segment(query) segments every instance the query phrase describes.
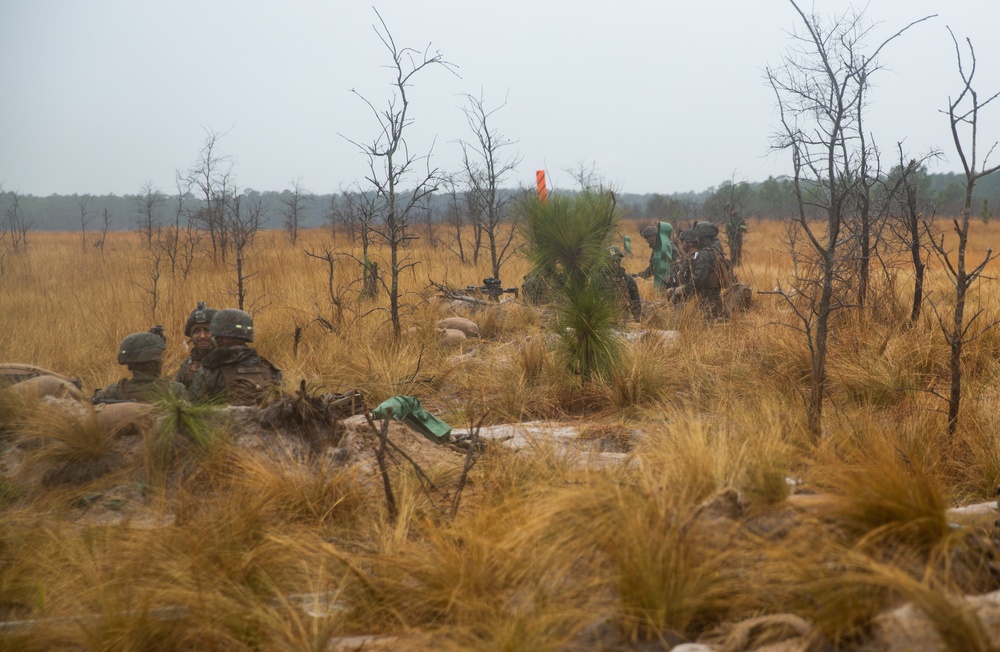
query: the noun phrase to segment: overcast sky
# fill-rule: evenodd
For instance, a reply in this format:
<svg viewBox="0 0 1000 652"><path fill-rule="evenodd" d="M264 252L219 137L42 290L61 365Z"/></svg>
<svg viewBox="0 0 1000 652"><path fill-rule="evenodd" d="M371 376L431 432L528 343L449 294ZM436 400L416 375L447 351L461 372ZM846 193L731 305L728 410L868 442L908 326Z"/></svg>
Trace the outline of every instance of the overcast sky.
<svg viewBox="0 0 1000 652"><path fill-rule="evenodd" d="M166 2L63 0L0 0L0 184L24 194L135 194L147 180L166 193L174 192L174 171L191 168L209 130L224 134L217 146L234 160L236 181L241 188L282 191L297 179L312 193L333 193L364 178L368 161L350 141L371 142L379 129L370 109L351 88L382 109L391 96L388 54L372 26L378 20L370 3L349 1L173 0ZM507 103L492 117L494 128L515 142L507 152L524 158L508 185L533 185L535 169L546 169L554 187L573 187L572 169L593 168L601 179L622 191L635 193L700 191L729 179L757 181L789 172L788 155L768 151L777 125L774 94L764 79L764 67L778 65L800 20L788 0L533 0L385 0L375 3L398 45L436 50L456 66L457 77L442 69L426 69L414 79L408 140L412 152L431 153L432 166L456 172L461 160L458 140L472 137L461 109L465 94L482 95L488 109ZM882 53L867 124L884 152L893 158L898 140L914 156L939 147L948 158L931 171L960 171L943 110L960 85L948 27L977 47L979 92L985 96L1000 90L1000 3L993 0L875 0L855 4L874 24L871 47L909 23L936 12L937 17L914 27ZM981 142L991 143L1000 137L1000 103L982 117ZM841 0L822 0L802 7L824 15L840 14L852 5Z"/></svg>

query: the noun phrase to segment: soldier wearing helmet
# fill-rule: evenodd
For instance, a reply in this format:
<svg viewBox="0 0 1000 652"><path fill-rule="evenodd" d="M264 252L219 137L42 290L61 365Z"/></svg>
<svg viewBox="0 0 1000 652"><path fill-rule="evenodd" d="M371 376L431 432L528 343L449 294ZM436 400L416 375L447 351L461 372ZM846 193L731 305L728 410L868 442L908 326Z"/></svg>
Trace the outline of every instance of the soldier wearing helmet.
<svg viewBox="0 0 1000 652"><path fill-rule="evenodd" d="M618 246L613 246L608 249L609 258L607 267L600 271L600 281L605 289L613 295L624 311L637 321L641 319L642 304L637 285L633 277L625 271L622 265L624 254Z"/></svg>
<svg viewBox="0 0 1000 652"><path fill-rule="evenodd" d="M217 346L201 360L201 367L195 375L187 391L192 400L216 400L232 405L256 405L280 391L282 376L281 371L249 345L254 339L253 318L244 311L235 309L222 309L213 314L209 327L209 332Z"/></svg>
<svg viewBox="0 0 1000 652"><path fill-rule="evenodd" d="M644 228L640 231L640 235L647 243L651 250L648 267L635 276L642 278L649 278L653 276L656 239L658 232L657 227L652 225Z"/></svg>
<svg viewBox="0 0 1000 652"><path fill-rule="evenodd" d="M715 319L724 319L727 315L721 295L722 289L730 284L731 278L720 246L716 246L717 227L713 230L700 225L707 224L714 227L711 223L700 223L693 228L682 232L679 237L686 257L686 262L677 275L678 286L670 291L670 295L675 302L695 297L704 309L707 317Z"/></svg>
<svg viewBox="0 0 1000 652"><path fill-rule="evenodd" d="M656 275L657 240L660 230L656 225L650 225L640 230L640 235L647 243L651 250L648 265L644 270L631 276L641 278L650 278ZM664 244L667 254L667 269L669 273L668 278L662 278L663 286L668 289L676 286L676 281L672 270L681 262L678 257L678 248L672 240Z"/></svg>
<svg viewBox="0 0 1000 652"><path fill-rule="evenodd" d="M189 357L183 361L174 378L175 381L189 387L205 356L216 347L209 331L210 322L217 310L213 308L207 308L205 302L198 302L196 309L189 314L184 329L184 335L189 338Z"/></svg>
<svg viewBox="0 0 1000 652"><path fill-rule="evenodd" d="M172 394L178 396L183 395L184 387L160 376L163 364L162 355L166 347L166 341L162 333L162 327L155 327L150 331L133 333L125 337L119 346L118 363L127 367L132 375L95 392L92 400L95 404L100 403L126 401L149 403Z"/></svg>

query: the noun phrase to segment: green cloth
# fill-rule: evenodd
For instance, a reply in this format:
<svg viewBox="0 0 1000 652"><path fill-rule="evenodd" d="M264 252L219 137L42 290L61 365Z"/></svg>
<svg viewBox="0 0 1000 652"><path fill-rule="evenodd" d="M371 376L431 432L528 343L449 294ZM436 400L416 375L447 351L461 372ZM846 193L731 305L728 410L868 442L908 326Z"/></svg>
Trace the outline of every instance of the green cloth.
<svg viewBox="0 0 1000 652"><path fill-rule="evenodd" d="M668 222L659 222L657 234L653 251L652 269L655 289L662 291L666 290L670 274L671 261L674 257L671 239L673 228Z"/></svg>
<svg viewBox="0 0 1000 652"><path fill-rule="evenodd" d="M422 408L420 401L416 397L400 395L386 400L376 407L372 412L373 416L380 419L385 417L386 411L391 409L391 418L402 421L419 432L432 441L437 443L447 438L452 430L450 426Z"/></svg>
<svg viewBox="0 0 1000 652"><path fill-rule="evenodd" d="M626 234L623 238L623 251L628 255L632 255L631 237Z"/></svg>

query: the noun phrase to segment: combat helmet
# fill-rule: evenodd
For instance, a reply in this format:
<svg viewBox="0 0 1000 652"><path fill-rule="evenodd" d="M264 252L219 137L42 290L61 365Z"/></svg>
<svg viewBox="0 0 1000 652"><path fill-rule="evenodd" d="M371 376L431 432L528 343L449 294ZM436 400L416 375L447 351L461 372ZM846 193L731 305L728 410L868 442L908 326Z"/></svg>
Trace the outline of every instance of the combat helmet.
<svg viewBox="0 0 1000 652"><path fill-rule="evenodd" d="M699 243L699 235L695 229L689 229L681 232L678 237L682 243Z"/></svg>
<svg viewBox="0 0 1000 652"><path fill-rule="evenodd" d="M659 229L655 226L650 225L644 228L640 232L640 236L645 239L649 240L648 239L656 237Z"/></svg>
<svg viewBox="0 0 1000 652"><path fill-rule="evenodd" d="M196 325L202 325L209 326L217 310L213 308L207 308L204 301L199 301L195 310L190 313L185 324L184 333L185 337L190 337L193 330Z"/></svg>
<svg viewBox="0 0 1000 652"><path fill-rule="evenodd" d="M620 260L624 258L624 254L621 249L617 246L611 246L608 250L609 254L611 255L613 259Z"/></svg>
<svg viewBox="0 0 1000 652"><path fill-rule="evenodd" d="M249 342L253 342L253 319L248 313L237 309L223 309L215 312L209 326L209 332L214 337L224 336Z"/></svg>
<svg viewBox="0 0 1000 652"><path fill-rule="evenodd" d="M706 244L710 243L717 238L719 231L718 225L707 221L699 221L694 225L694 230L701 241Z"/></svg>
<svg viewBox="0 0 1000 652"><path fill-rule="evenodd" d="M127 365L161 360L162 354L166 347L166 342L161 336L150 332L137 332L126 336L120 344L118 356L118 364Z"/></svg>

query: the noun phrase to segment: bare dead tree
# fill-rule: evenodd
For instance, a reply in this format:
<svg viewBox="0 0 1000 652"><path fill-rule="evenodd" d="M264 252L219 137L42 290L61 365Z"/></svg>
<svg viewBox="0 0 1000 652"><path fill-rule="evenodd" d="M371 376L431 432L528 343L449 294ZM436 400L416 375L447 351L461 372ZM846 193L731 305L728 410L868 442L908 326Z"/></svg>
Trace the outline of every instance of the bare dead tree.
<svg viewBox="0 0 1000 652"><path fill-rule="evenodd" d="M133 280L132 284L144 293L144 303L149 312L151 323L157 323L157 313L161 295L159 283L161 276L161 267L163 256L163 249L159 247L151 247L146 250L145 282L141 282Z"/></svg>
<svg viewBox="0 0 1000 652"><path fill-rule="evenodd" d="M25 214L21 202L21 195L15 191L11 191L5 194L7 206L5 206L2 236L10 242L12 252L16 254L27 249L28 240L27 235L33 224L33 219Z"/></svg>
<svg viewBox="0 0 1000 652"><path fill-rule="evenodd" d="M854 205L846 212L845 230L848 240L846 249L848 257L854 262L853 279L855 283L855 303L860 307L867 306L871 282L871 263L881 236L884 214L875 212L873 205L873 195L881 182L880 155L877 147L866 132L864 122L866 94L859 93L853 99L857 104L855 111L857 118L857 163L855 168L857 177L852 199ZM867 87L867 77L874 70L861 65L856 71L858 87Z"/></svg>
<svg viewBox="0 0 1000 652"><path fill-rule="evenodd" d="M466 192L463 195L465 207L465 213L472 228L472 262L474 266L478 265L480 253L483 248L483 238L484 234L482 221L474 219L472 217L479 214L483 211L480 205L480 199L474 193Z"/></svg>
<svg viewBox="0 0 1000 652"><path fill-rule="evenodd" d="M794 280L796 299L785 296L798 319L809 348L812 366L807 407L809 431L820 436L826 387L826 363L831 314L846 303L834 300L836 291L843 291L845 259L841 247L841 231L862 178L861 159L868 154L860 137L863 112L871 75L880 68L876 59L885 46L919 21L910 24L878 45L870 56L863 53L863 43L870 29L862 14L852 11L834 19L825 26L818 15L804 13L794 0L789 0L805 28L792 34L794 45L785 53L781 67L767 69L766 76L776 96L782 128L774 140L774 148L791 152L794 192L799 210L793 224L807 246L802 250L793 248L792 252L797 271ZM808 216L814 211L823 216L822 225L814 225Z"/></svg>
<svg viewBox="0 0 1000 652"><path fill-rule="evenodd" d="M0 245L1 247L8 238L8 225L6 217L6 211L4 211L4 219L0 221ZM3 184L0 182L0 200L6 202L6 194L3 189Z"/></svg>
<svg viewBox="0 0 1000 652"><path fill-rule="evenodd" d="M188 170L186 180L189 187L196 190L202 203L190 217L193 222L208 232L211 244L213 260L221 259L225 263L227 248L226 209L231 193L232 160L219 152L218 141L226 134L219 134L213 130L206 129L206 136L201 150L193 166Z"/></svg>
<svg viewBox="0 0 1000 652"><path fill-rule="evenodd" d="M352 241L359 243L361 247L361 256L359 261L362 275L362 295L367 298L374 298L378 292L378 266L371 256L371 252L373 245L373 239L377 234L375 230L375 223L379 215L379 206L377 194L359 189L343 191L341 197L343 218L348 227L349 232L353 234Z"/></svg>
<svg viewBox="0 0 1000 652"><path fill-rule="evenodd" d="M471 217L478 222L486 239L491 259L491 273L494 278L500 278L502 264L515 253L514 243L519 221L517 213L508 210L512 200L512 193L501 187L505 177L516 169L523 158L517 154L507 156L506 151L516 142L509 139L496 129L493 122L496 113L506 106L506 100L497 107L488 109L481 93L479 97L466 94L466 106L462 109L475 139L473 143L460 141L463 154L463 171L468 190L476 199L476 205L479 211Z"/></svg>
<svg viewBox="0 0 1000 652"><path fill-rule="evenodd" d="M458 256L461 263L466 264L466 255L463 240L463 228L466 222L458 186L450 176L442 179L442 183L447 199L444 221L454 230L452 243L446 244L450 250Z"/></svg>
<svg viewBox="0 0 1000 652"><path fill-rule="evenodd" d="M154 233L160 228L160 219L157 208L165 202L165 196L148 180L143 185L140 194L135 197L136 211L135 223L146 248L151 249L153 245Z"/></svg>
<svg viewBox="0 0 1000 652"><path fill-rule="evenodd" d="M384 20L376 10L379 24L372 27L393 60L389 67L394 76L392 95L383 109L378 109L367 99L356 91L352 91L368 105L379 124L379 135L372 141L363 145L350 139L368 159L369 173L366 179L371 186L378 202L379 228L375 231L389 251L389 281L386 289L389 296L389 313L394 337L398 340L401 334L399 278L402 272L416 265L405 250L405 243L415 237L410 231L413 214L438 187L438 170L430 166L430 153L420 158L410 153L405 136L412 119L409 114L410 102L408 91L415 77L427 68L439 66L453 72L454 66L445 60L439 52L431 53L429 46L422 52L396 44ZM413 187L404 194L402 190L403 184L412 179ZM420 160L425 164L424 171L418 174L415 168Z"/></svg>
<svg viewBox="0 0 1000 652"><path fill-rule="evenodd" d="M234 192L227 203L223 230L226 232L226 241L232 245L232 256L230 264L233 270L233 294L237 297L238 308L253 314L260 297L249 305L247 301L250 281L256 276L256 272L249 272L249 263L256 236L265 219L263 212L263 205L260 195L255 193L243 195Z"/></svg>
<svg viewBox="0 0 1000 652"><path fill-rule="evenodd" d="M175 174L175 184L176 192L174 197L175 201L174 216L173 221L162 228L158 234L157 243L164 251L169 260L172 275L176 274L181 255L181 218L184 214L184 198L186 194L184 183L179 174Z"/></svg>
<svg viewBox="0 0 1000 652"><path fill-rule="evenodd" d="M435 249L438 245L437 228L437 212L432 208L428 206L422 208L417 212L417 216L425 234L428 246Z"/></svg>
<svg viewBox="0 0 1000 652"><path fill-rule="evenodd" d="M82 252L86 254L87 248L87 228L89 225L91 217L88 211L88 207L89 197L85 195L79 198L78 204L80 211L80 219L81 241Z"/></svg>
<svg viewBox="0 0 1000 652"><path fill-rule="evenodd" d="M282 211L283 223L292 246L296 245L303 213L311 202L313 198L303 186L301 179L291 182L292 188L291 192L282 194L281 202L284 207Z"/></svg>
<svg viewBox="0 0 1000 652"><path fill-rule="evenodd" d="M330 230L330 235L335 241L338 236L338 231L343 230L347 238L351 242L355 241L357 236L355 226L347 209L346 192L342 190L340 195L335 194L331 196L330 202L327 213L327 219Z"/></svg>
<svg viewBox="0 0 1000 652"><path fill-rule="evenodd" d="M576 163L572 168L565 168L563 169L576 183L581 191L590 190L594 190L603 186L603 177L598 171L595 160L588 164L581 160Z"/></svg>
<svg viewBox="0 0 1000 652"><path fill-rule="evenodd" d="M197 228L194 224L189 221L185 228L181 241L179 243L179 258L183 279L187 279L194 265L205 232Z"/></svg>
<svg viewBox="0 0 1000 652"><path fill-rule="evenodd" d="M947 111L954 145L965 173L965 198L960 218L953 221L953 228L959 239L954 261L945 246L943 236L931 240L938 257L942 262L955 290L954 309L950 323L940 314L937 306L933 303L941 330L950 346L950 391L948 405L948 433L953 436L957 429L962 393L962 370L961 359L963 346L997 323L992 322L977 330L972 330L982 313L982 308L967 319L965 313L968 290L981 276L984 269L992 259L992 249L988 247L983 260L969 268L966 259L969 229L972 212L973 188L978 180L1000 169L1000 165L989 166L988 162L998 143L993 143L987 151L980 166L978 162L978 133L980 112L1000 96L1000 91L983 100L973 86L977 63L976 55L971 41L967 37L968 59L964 58L961 46L949 27L955 48L958 72L961 79L960 91L954 100L950 96Z"/></svg>
<svg viewBox="0 0 1000 652"><path fill-rule="evenodd" d="M323 315L323 311L319 309L319 301L314 297L317 309L317 317L313 320L319 323L331 332L339 327L343 319L343 301L335 286L335 263L337 259L337 255L330 245L323 245L321 249L317 252L305 250L305 254L309 257L323 262L326 268L327 276L327 297L329 313L329 317Z"/></svg>
<svg viewBox="0 0 1000 652"><path fill-rule="evenodd" d="M109 209L105 207L102 216L102 225L100 234L93 244L93 246L99 249L101 254L102 262L104 261L104 252L107 239L107 235L110 229L111 219Z"/></svg>
<svg viewBox="0 0 1000 652"><path fill-rule="evenodd" d="M901 143L897 143L899 166L890 172L887 182L888 227L892 242L898 243L907 252L914 277L909 323L914 324L920 319L925 292L926 257L932 235L935 231L934 220L936 209L922 187L921 181L926 178L925 162L940 155L936 150L919 159L906 160Z"/></svg>

